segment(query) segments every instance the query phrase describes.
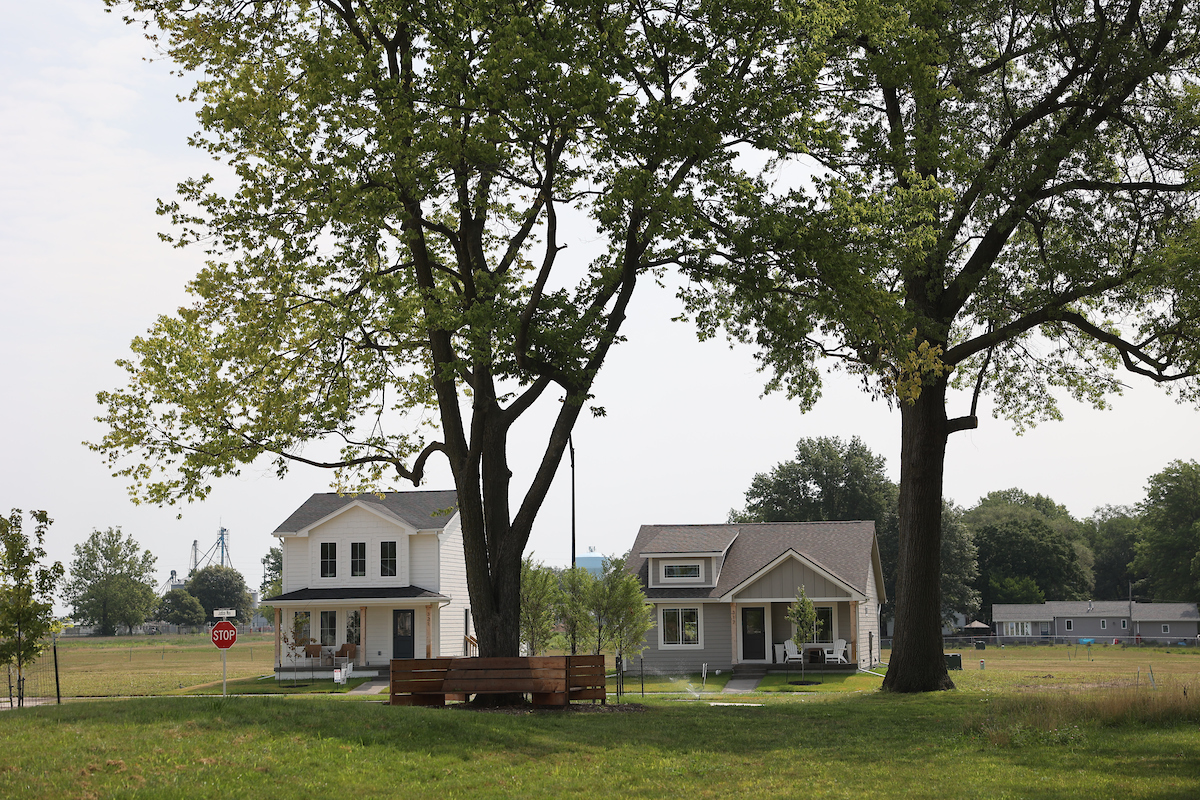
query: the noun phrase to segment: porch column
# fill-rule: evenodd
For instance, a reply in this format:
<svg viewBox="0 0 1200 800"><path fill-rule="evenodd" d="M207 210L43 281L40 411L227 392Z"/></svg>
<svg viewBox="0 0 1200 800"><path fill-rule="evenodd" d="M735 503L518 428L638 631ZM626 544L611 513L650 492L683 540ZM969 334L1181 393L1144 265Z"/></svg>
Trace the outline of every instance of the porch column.
<svg viewBox="0 0 1200 800"><path fill-rule="evenodd" d="M730 606L731 612L731 664L735 665L739 663L738 654L738 644L737 609L737 604L732 602Z"/></svg>
<svg viewBox="0 0 1200 800"><path fill-rule="evenodd" d="M357 658L358 666L365 667L366 663L366 646L367 640L366 635L367 607L360 607L360 632L359 630L360 641L357 650Z"/></svg>
<svg viewBox="0 0 1200 800"><path fill-rule="evenodd" d="M282 611L278 606L274 610L274 659L277 666L282 666L281 657L281 629Z"/></svg>
<svg viewBox="0 0 1200 800"><path fill-rule="evenodd" d="M425 607L426 615L426 637L425 658L428 659L432 658L432 605L428 603Z"/></svg>
<svg viewBox="0 0 1200 800"><path fill-rule="evenodd" d="M859 608L859 601L850 601L851 620L850 655L850 660L854 663L858 663L859 629L859 620L858 616Z"/></svg>

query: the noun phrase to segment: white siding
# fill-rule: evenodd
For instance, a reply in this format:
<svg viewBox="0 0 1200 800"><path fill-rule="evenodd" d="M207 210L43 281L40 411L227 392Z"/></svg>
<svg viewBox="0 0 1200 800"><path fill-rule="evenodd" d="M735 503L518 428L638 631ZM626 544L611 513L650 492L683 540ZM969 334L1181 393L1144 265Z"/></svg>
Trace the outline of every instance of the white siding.
<svg viewBox="0 0 1200 800"><path fill-rule="evenodd" d="M410 573L410 584L436 592L440 591L439 568L439 553L438 536L434 534L422 534L409 537Z"/></svg>
<svg viewBox="0 0 1200 800"><path fill-rule="evenodd" d="M401 586L410 585L409 531L399 524L382 518L362 508L352 508L347 511L312 529L308 537L308 583L304 587ZM380 544L385 541L397 541L397 575L393 577L380 575ZM335 577L321 578L320 573L320 546L322 542L336 542L337 569ZM350 576L350 546L352 542L366 542L366 576Z"/></svg>
<svg viewBox="0 0 1200 800"><path fill-rule="evenodd" d="M440 650L434 654L449 657L466 655L464 637L472 632L466 620L466 612L470 605L466 576L460 516L456 513L447 524L440 537L440 593L450 598L450 603L440 608Z"/></svg>
<svg viewBox="0 0 1200 800"><path fill-rule="evenodd" d="M875 578L875 568L869 570L865 594L867 598L858 604L856 649L854 654L859 665L870 668L879 663L880 657L880 639L878 607L879 603L879 593Z"/></svg>
<svg viewBox="0 0 1200 800"><path fill-rule="evenodd" d="M281 581L281 591L285 593L305 588L309 586L308 539L292 536L281 536L283 559Z"/></svg>

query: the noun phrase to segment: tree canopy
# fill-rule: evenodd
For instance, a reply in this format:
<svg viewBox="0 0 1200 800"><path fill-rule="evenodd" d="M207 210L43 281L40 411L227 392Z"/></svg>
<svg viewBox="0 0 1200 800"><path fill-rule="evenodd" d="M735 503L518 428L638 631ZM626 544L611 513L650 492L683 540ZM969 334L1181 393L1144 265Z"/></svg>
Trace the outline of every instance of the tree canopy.
<svg viewBox="0 0 1200 800"><path fill-rule="evenodd" d="M206 620L206 613L204 608L197 599L183 589L172 589L160 599L157 611L157 617L171 624L182 626L199 626L204 624Z"/></svg>
<svg viewBox="0 0 1200 800"><path fill-rule="evenodd" d="M1134 567L1146 572L1151 595L1155 601L1200 602L1200 462L1177 460L1149 479L1147 495L1141 507L1142 512L1140 538L1137 543Z"/></svg>
<svg viewBox="0 0 1200 800"><path fill-rule="evenodd" d="M1057 398L1062 394L1102 407L1120 387L1120 369L1171 387L1182 400L1196 401L1200 360L1200 269L1196 197L1200 143L1198 74L1200 7L1194 0L1102 0L1049 7L1035 2L950 3L906 0L847 4L838 34L829 42L817 113L836 135L809 144L803 162L816 173L810 183L732 195L719 208L719 227L736 238L726 267L697 266L690 299L704 335L721 326L758 346L771 383L807 405L817 400L822 362L827 359L862 377L869 391L899 405L901 421L900 539L896 637L885 686L901 692L952 687L942 656L937 595L945 447L948 435L978 425L978 399L993 396L995 413L1020 427L1060 416Z"/></svg>
<svg viewBox="0 0 1200 800"><path fill-rule="evenodd" d="M24 530L24 515L20 509L13 509L7 518L0 517L0 664L16 665L19 680L23 680L25 666L34 660L48 645L47 635L55 629L53 594L64 573L61 562L43 563L47 556L44 546L45 535L52 522L45 511L33 511L30 515L34 524L32 536Z"/></svg>
<svg viewBox="0 0 1200 800"><path fill-rule="evenodd" d="M747 182L735 157L749 147L772 150L804 135L818 61L797 47L819 31L797 27L795 9L760 0L654 6L573 0L390 3L383 0L246 3L105 0L139 22L185 73L194 73L201 129L192 141L233 168L237 188L223 193L208 175L188 180L161 210L177 224L171 242L204 247L213 259L190 286L194 301L133 342L126 387L99 395L108 432L95 446L141 499L162 503L205 496L213 481L264 456L283 474L295 462L333 468L340 488L373 488L392 479L420 483L429 457L445 457L453 474L463 526L468 582L483 655L515 655L521 557L576 420L590 403L596 374L616 343L637 283L702 250L709 218L703 206L715 187ZM540 464L515 487L507 456L514 425L535 405L547 405L554 417L539 441ZM583 228L575 238L563 232L568 221Z"/></svg>
<svg viewBox="0 0 1200 800"><path fill-rule="evenodd" d="M251 600L244 578L240 572L233 567L213 564L196 571L189 578L185 586L186 591L200 603L209 621L215 621L213 610L219 608L231 608L237 611L237 621L248 623L252 617Z"/></svg>
<svg viewBox="0 0 1200 800"><path fill-rule="evenodd" d="M990 493L965 514L964 520L973 530L979 561L978 590L981 596L982 616L990 622L994 603L1037 603L1045 601L1087 599L1092 587L1091 573L1081 562L1075 543L1042 510L1056 514L1062 508L1040 495L1033 497L1016 489Z"/></svg>
<svg viewBox="0 0 1200 800"><path fill-rule="evenodd" d="M70 575L63 589L63 597L72 607L77 620L96 626L101 636L115 635L118 625L124 625L131 634L132 629L146 620L157 601L154 572L156 557L148 550L142 550L131 536L123 535L119 527L110 527L104 531L94 530L85 541L74 546L74 557L70 564Z"/></svg>

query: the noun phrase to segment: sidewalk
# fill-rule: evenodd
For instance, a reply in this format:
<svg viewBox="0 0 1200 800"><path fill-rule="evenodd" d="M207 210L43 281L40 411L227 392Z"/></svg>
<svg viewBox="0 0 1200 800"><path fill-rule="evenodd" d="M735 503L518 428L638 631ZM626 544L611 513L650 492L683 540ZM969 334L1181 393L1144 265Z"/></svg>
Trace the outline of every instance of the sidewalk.
<svg viewBox="0 0 1200 800"><path fill-rule="evenodd" d="M346 693L349 694L364 694L373 695L385 693L388 689L389 683L389 679L377 679L363 683Z"/></svg>

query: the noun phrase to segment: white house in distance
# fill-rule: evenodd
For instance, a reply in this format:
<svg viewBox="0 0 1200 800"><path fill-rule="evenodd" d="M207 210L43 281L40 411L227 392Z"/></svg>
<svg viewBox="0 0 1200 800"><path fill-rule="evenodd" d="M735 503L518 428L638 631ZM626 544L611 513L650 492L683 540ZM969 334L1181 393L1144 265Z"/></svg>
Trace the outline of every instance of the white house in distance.
<svg viewBox="0 0 1200 800"><path fill-rule="evenodd" d="M277 671L299 666L332 669L334 653L351 651L355 672L385 670L390 659L470 655L474 644L460 522L455 491L413 491L354 495L314 494L273 532L282 542L282 594L263 600L275 608L275 662ZM303 637L317 640L307 651L286 646L280 635L292 632L298 621Z"/></svg>

